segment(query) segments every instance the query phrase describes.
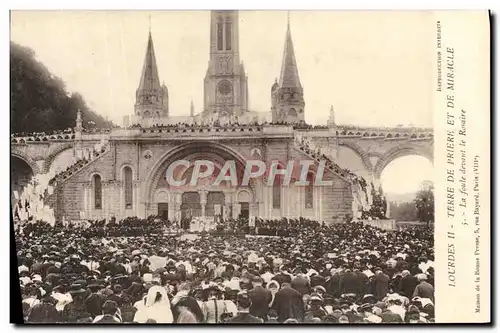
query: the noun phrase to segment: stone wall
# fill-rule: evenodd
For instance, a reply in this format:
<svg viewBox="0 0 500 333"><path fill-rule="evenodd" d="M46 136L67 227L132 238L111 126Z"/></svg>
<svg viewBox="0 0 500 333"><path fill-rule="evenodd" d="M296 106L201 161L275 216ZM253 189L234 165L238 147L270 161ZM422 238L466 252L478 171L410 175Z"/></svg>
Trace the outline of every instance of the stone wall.
<svg viewBox="0 0 500 333"><path fill-rule="evenodd" d="M149 201L147 184L151 179L152 175L172 149L182 144L182 142L141 143L137 141L112 141L109 151L78 172L61 185L49 201L56 209L56 216L59 220L63 217L70 220L80 218L80 212L85 211L85 218L108 218L112 215L120 219L129 216L145 216L156 212L154 203ZM275 209L272 205L272 188L259 182L254 192L250 209L253 216L273 218L304 216L328 223L345 221L346 215L352 215L351 208L352 196L349 182L326 169L323 180L333 180L333 186L319 186L314 189L313 208L305 208L305 188L301 186L282 187L281 198L281 208ZM251 158L253 149L258 148L268 167L275 159L285 163L289 160L311 159L308 155L296 149L292 138L282 139L277 138L265 140L260 139L235 141L222 143L246 159ZM126 210L124 205L123 170L128 165L133 171L133 207ZM100 174L102 181L102 209L95 209L92 181L93 174Z"/></svg>

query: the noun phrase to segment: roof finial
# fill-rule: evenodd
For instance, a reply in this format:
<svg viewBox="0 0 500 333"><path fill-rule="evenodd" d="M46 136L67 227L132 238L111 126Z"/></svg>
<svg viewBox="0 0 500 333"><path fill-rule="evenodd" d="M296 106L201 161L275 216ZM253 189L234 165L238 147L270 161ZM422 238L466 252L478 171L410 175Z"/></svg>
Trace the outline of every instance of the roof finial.
<svg viewBox="0 0 500 333"><path fill-rule="evenodd" d="M330 115L328 121L328 125L333 126L335 126L335 113L333 105L331 105L330 108Z"/></svg>
<svg viewBox="0 0 500 333"><path fill-rule="evenodd" d="M290 11L287 11L287 27L289 30L290 24Z"/></svg>
<svg viewBox="0 0 500 333"><path fill-rule="evenodd" d="M149 33L151 33L151 14L148 15L149 25Z"/></svg>

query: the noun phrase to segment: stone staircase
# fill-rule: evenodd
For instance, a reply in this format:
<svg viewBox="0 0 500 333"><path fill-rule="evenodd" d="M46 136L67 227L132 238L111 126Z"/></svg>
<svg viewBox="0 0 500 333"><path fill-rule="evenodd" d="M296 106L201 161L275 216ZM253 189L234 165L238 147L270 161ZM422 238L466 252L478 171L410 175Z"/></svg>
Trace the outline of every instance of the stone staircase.
<svg viewBox="0 0 500 333"><path fill-rule="evenodd" d="M333 172L351 183L356 180L358 176L346 169L341 168L338 164L335 163L332 159L316 150L305 144L295 139L295 148L305 154L309 157L319 163L322 160L326 160L325 168Z"/></svg>
<svg viewBox="0 0 500 333"><path fill-rule="evenodd" d="M81 170L89 165L107 154L110 150L109 145L104 147L100 152L95 152L95 157L88 160L78 160L73 164L66 170L58 174L53 178L49 181L49 185L56 187L60 185L65 182Z"/></svg>

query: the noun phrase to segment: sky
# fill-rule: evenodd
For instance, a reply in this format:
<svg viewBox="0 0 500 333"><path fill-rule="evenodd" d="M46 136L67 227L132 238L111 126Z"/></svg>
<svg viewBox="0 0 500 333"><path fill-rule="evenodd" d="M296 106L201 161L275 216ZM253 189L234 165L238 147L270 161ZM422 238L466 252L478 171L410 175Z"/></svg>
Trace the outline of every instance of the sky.
<svg viewBox="0 0 500 333"><path fill-rule="evenodd" d="M300 79L304 89L306 122L314 124L325 124L329 115L330 105L334 106L337 123L364 126L412 126L433 127L432 101L433 81L432 67L433 35L432 13L418 11L398 12L368 11L291 11L289 17ZM206 11L12 11L11 16L11 40L34 50L37 58L66 83L68 90L81 93L90 107L100 114L120 125L124 116L133 114L135 91L138 85L145 54L148 32L151 27L160 78L169 89L170 115L189 115L191 100L194 104L196 114L203 106L203 80L208 66L210 13ZM248 75L250 109L256 111L270 111L270 88L280 71L288 16L287 11L239 11L240 56Z"/></svg>

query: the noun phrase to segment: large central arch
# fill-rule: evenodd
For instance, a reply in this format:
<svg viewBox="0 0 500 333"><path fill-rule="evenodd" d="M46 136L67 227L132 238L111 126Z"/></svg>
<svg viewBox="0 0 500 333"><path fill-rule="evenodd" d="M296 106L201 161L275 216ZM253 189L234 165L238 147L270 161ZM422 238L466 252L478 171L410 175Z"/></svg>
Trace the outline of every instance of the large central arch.
<svg viewBox="0 0 500 333"><path fill-rule="evenodd" d="M216 160L217 165L229 160L236 162L236 168L240 173L245 167L245 160L240 154L229 147L216 142L192 142L190 143L182 144L165 153L155 164L146 178L144 192L148 201L149 202L153 202L156 186L163 175L165 175L167 168L175 161L183 159L191 160L194 155L198 159Z"/></svg>
<svg viewBox="0 0 500 333"><path fill-rule="evenodd" d="M428 159L432 164L434 160L433 157L433 153L432 149L428 149L424 147L416 147L410 145L406 146L397 146L391 149L380 158L376 164L374 168L374 175L375 179L380 179L382 172L386 166L394 160L400 157L412 155L422 156Z"/></svg>

